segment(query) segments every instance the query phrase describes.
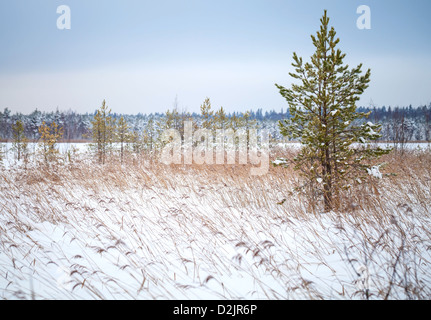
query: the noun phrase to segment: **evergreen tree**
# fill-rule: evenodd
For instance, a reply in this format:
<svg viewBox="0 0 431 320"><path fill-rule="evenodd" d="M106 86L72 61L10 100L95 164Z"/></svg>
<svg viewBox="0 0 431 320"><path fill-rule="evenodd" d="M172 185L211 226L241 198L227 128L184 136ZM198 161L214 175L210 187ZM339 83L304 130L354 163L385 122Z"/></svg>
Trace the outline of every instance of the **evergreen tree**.
<svg viewBox="0 0 431 320"><path fill-rule="evenodd" d="M174 129L180 131L181 131L183 125L182 123L182 119L181 115L176 107L171 111L169 109L166 111L164 129Z"/></svg>
<svg viewBox="0 0 431 320"><path fill-rule="evenodd" d="M228 128L235 130L241 127L242 125L242 119L236 115L235 111L232 116L229 119L228 124Z"/></svg>
<svg viewBox="0 0 431 320"><path fill-rule="evenodd" d="M42 114L41 113L37 108L36 110L32 112L29 116L29 123L28 127L30 136L29 137L35 141L37 140L38 130L39 126L40 126L42 121L41 118Z"/></svg>
<svg viewBox="0 0 431 320"><path fill-rule="evenodd" d="M1 134L4 139L9 139L10 137L10 133L9 135L10 129L11 111L7 108L5 108L2 114L0 126L0 132Z"/></svg>
<svg viewBox="0 0 431 320"><path fill-rule="evenodd" d="M211 103L209 98L206 98L203 104L202 104L200 108L201 112L202 124L202 128L212 130L213 128L213 122L214 112L215 111L211 110Z"/></svg>
<svg viewBox="0 0 431 320"><path fill-rule="evenodd" d="M17 156L17 160L20 161L23 156L25 157L27 153L28 145L28 140L25 135L25 131L23 122L21 120L17 120L15 124L12 126L13 138L13 142L12 144Z"/></svg>
<svg viewBox="0 0 431 320"><path fill-rule="evenodd" d="M151 151L153 150L155 141L156 135L155 121L153 116L150 116L147 123L144 137L144 141L147 146L147 148Z"/></svg>
<svg viewBox="0 0 431 320"><path fill-rule="evenodd" d="M191 114L185 111L179 112L175 104L173 111L167 110L164 121L165 121L163 125L161 126L165 129L172 129L177 130L180 134L181 138L184 138L184 122L186 121L190 121L194 124L192 124L193 128L197 128L197 125ZM159 134L159 137L161 137L161 134Z"/></svg>
<svg viewBox="0 0 431 320"><path fill-rule="evenodd" d="M130 127L127 122L124 118L125 117L121 116L116 127L116 139L117 141L120 145L120 159L121 163L123 163L124 155L124 148L125 144L131 141L131 138Z"/></svg>
<svg viewBox="0 0 431 320"><path fill-rule="evenodd" d="M135 130L131 133L130 140L132 146L132 150L136 155L136 156L140 157L145 148L145 138L142 138L142 135L137 131Z"/></svg>
<svg viewBox="0 0 431 320"><path fill-rule="evenodd" d="M217 111L215 112L214 121L215 129L227 129L228 127L228 120L229 120L223 107L222 107Z"/></svg>
<svg viewBox="0 0 431 320"><path fill-rule="evenodd" d="M248 111L244 112L241 119L241 124L246 130L257 129L257 121L254 119L252 119L251 112L249 109Z"/></svg>
<svg viewBox="0 0 431 320"><path fill-rule="evenodd" d="M38 130L40 135L40 140L39 144L44 160L47 165L51 162L57 159L57 156L59 152L57 148L57 144L59 140L63 137L63 128L59 128L58 124L54 122L51 123L51 126L46 125L44 121Z"/></svg>
<svg viewBox="0 0 431 320"><path fill-rule="evenodd" d="M93 121L91 121L92 127L93 148L96 150L97 157L100 164L105 164L107 153L114 139L114 134L115 124L114 120L111 115L111 111L106 104L106 100L103 100L102 105L95 115Z"/></svg>
<svg viewBox="0 0 431 320"><path fill-rule="evenodd" d="M311 35L313 44L316 50L311 58L311 62L306 63L294 53L292 65L296 72L289 75L300 83L293 84L289 89L276 84L281 94L288 101L291 118L279 122L281 134L299 140L302 144L302 149L294 160L296 170L300 170L307 183L315 185L323 196L325 212L337 207L337 199L341 191L351 186L354 181L359 181L366 174L369 167L365 162L388 152L380 148L373 149L367 142L379 138L380 126L370 122L359 124L361 120L368 117L370 113L357 112L356 102L367 87L370 81L370 69L362 76L362 64L350 70L348 65L343 64L344 54L336 47L339 42L333 27L329 29L329 19L325 10L317 36ZM353 143L359 143L363 146L357 149L353 147Z"/></svg>

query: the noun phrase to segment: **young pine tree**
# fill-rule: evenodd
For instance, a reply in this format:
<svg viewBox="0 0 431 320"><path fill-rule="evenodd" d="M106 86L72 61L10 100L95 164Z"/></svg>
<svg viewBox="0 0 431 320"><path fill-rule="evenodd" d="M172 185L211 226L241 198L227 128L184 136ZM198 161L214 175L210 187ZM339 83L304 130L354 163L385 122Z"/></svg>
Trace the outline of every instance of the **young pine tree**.
<svg viewBox="0 0 431 320"><path fill-rule="evenodd" d="M147 123L146 123L143 141L147 149L150 153L152 152L155 146L156 136L157 138L157 133L156 122L152 114L148 119Z"/></svg>
<svg viewBox="0 0 431 320"><path fill-rule="evenodd" d="M14 149L16 153L17 159L19 161L24 157L26 157L28 149L28 140L26 136L25 135L24 125L22 121L18 119L14 125L12 125L13 142L12 144Z"/></svg>
<svg viewBox="0 0 431 320"><path fill-rule="evenodd" d="M176 107L171 111L169 110L166 111L165 119L166 119L165 129L174 129L180 131L182 126L181 115Z"/></svg>
<svg viewBox="0 0 431 320"><path fill-rule="evenodd" d="M131 133L130 138L131 148L133 152L137 157L139 159L142 155L145 149L145 143L144 139L137 129L135 130Z"/></svg>
<svg viewBox="0 0 431 320"><path fill-rule="evenodd" d="M212 130L214 125L213 124L214 112L211 108L211 103L209 98L207 97L204 102L200 107L202 122L202 128Z"/></svg>
<svg viewBox="0 0 431 320"><path fill-rule="evenodd" d="M131 142L131 137L130 128L131 128L123 116L121 116L116 127L116 139L117 141L120 145L120 156L121 164L123 164L124 156L124 148L125 144Z"/></svg>
<svg viewBox="0 0 431 320"><path fill-rule="evenodd" d="M228 127L229 120L227 115L223 107L222 107L217 111L215 112L214 121L215 130L216 129L227 129Z"/></svg>
<svg viewBox="0 0 431 320"><path fill-rule="evenodd" d="M237 116L238 115L234 112L230 118L229 120L228 127L230 129L236 130L242 127L242 123L243 125L241 117Z"/></svg>
<svg viewBox="0 0 431 320"><path fill-rule="evenodd" d="M107 153L113 141L114 135L115 124L113 119L111 116L111 111L106 104L106 100L103 100L102 105L96 113L92 122L92 129L93 147L96 151L97 158L100 164L105 164Z"/></svg>
<svg viewBox="0 0 431 320"><path fill-rule="evenodd" d="M292 65L296 71L289 75L298 82L287 88L276 84L281 94L288 101L291 118L279 122L281 134L290 138L297 139L302 143L302 148L298 156L294 159L295 169L300 170L307 184L315 185L323 197L325 211L330 211L337 206L340 192L346 189L366 175L369 168L368 161L389 152L380 148L373 149L367 142L379 138L380 126L370 122L364 123L363 119L368 117L370 113L358 113L356 104L360 96L369 85L370 79L370 69L363 75L361 70L362 64L349 70L349 66L342 63L345 56L337 47L339 40L333 27L329 29L329 19L325 10L317 36L310 36L316 51L311 57L311 62L304 63L294 52ZM361 147L353 147L353 143L359 143Z"/></svg>
<svg viewBox="0 0 431 320"><path fill-rule="evenodd" d="M58 141L63 137L63 127L59 128L58 124L54 122L49 127L44 121L41 126L40 125L38 129L40 136L40 140L39 144L40 148L42 154L46 165L53 161L57 159L57 156L59 152L57 148Z"/></svg>

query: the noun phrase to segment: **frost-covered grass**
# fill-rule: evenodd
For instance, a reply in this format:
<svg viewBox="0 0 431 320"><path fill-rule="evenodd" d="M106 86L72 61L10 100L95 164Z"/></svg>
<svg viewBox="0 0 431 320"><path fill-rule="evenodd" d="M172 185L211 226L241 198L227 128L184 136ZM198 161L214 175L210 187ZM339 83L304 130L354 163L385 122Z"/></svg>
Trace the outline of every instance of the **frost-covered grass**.
<svg viewBox="0 0 431 320"><path fill-rule="evenodd" d="M85 159L51 167L10 165L0 171L0 298L5 299L366 299L431 299L431 193L431 154L427 151L409 151L400 156L394 154L386 157L387 166L381 170L383 178L352 192L349 203L339 212L323 213L310 211L306 198L290 192L298 176L290 168L272 167L265 176L251 176L247 165L165 166L154 160L120 166L117 161L100 167ZM277 156L289 157L293 151L284 150L282 154L273 154L273 160Z"/></svg>

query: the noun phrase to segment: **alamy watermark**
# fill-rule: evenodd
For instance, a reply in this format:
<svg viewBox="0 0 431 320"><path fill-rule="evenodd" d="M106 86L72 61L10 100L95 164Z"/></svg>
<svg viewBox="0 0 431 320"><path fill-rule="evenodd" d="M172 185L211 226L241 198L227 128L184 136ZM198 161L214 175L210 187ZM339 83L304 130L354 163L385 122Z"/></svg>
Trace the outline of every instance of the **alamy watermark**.
<svg viewBox="0 0 431 320"><path fill-rule="evenodd" d="M357 20L356 23L357 28L361 30L370 30L371 28L371 10L369 6L365 5L362 5L357 8L357 14L361 14L360 15Z"/></svg>
<svg viewBox="0 0 431 320"><path fill-rule="evenodd" d="M251 129L247 130L243 129L236 130L230 129L224 129L212 130L203 128L193 131L193 123L190 121L184 121L184 130L182 133L178 130L172 129L165 130L162 134L161 138L165 143L161 153L161 162L165 164L183 164L190 165L194 163L200 165L205 164L209 165L236 164L251 164L250 175L263 175L267 173L269 168L269 133L265 130L261 130L259 135L256 129Z"/></svg>
<svg viewBox="0 0 431 320"><path fill-rule="evenodd" d="M61 5L57 7L57 11L55 12L60 15L57 19L57 28L60 30L70 30L71 28L71 10L69 6L65 5Z"/></svg>
<svg viewBox="0 0 431 320"><path fill-rule="evenodd" d="M67 5L61 5L57 7L56 13L60 15L57 19L57 28L60 30L71 30L71 8ZM365 5L359 5L357 9L356 13L361 15L357 19L356 24L357 28L361 30L371 30L371 10L369 6Z"/></svg>

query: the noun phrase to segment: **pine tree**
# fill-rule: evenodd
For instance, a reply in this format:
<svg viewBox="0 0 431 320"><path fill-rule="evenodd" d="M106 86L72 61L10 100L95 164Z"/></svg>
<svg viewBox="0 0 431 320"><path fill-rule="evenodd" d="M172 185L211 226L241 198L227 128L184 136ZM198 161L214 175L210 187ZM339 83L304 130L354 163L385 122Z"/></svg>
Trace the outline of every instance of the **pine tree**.
<svg viewBox="0 0 431 320"><path fill-rule="evenodd" d="M294 52L292 65L296 72L289 75L300 83L293 84L289 89L276 84L281 94L288 101L291 118L279 122L281 134L293 139L298 139L302 144L302 148L298 156L294 159L295 169L300 170L305 179L307 184L314 184L323 196L325 212L334 209L337 205L337 199L341 191L350 187L354 181L358 181L366 175L370 165L365 163L390 151L379 148L374 149L366 142L379 138L380 126L370 122L364 123L363 119L368 117L370 113L357 112L356 103L360 96L369 85L371 71L361 74L362 64L350 70L348 65L343 64L344 55L340 49L336 49L339 40L333 27L329 29L329 19L325 10L317 36L311 35L313 44L316 50L311 58L311 62L304 63ZM352 146L357 142L363 147L357 148Z"/></svg>
<svg viewBox="0 0 431 320"><path fill-rule="evenodd" d="M148 120L147 124L146 125L146 129L144 134L143 141L149 151L152 152L154 148L156 136L156 124L153 116L151 115Z"/></svg>
<svg viewBox="0 0 431 320"><path fill-rule="evenodd" d="M169 129L167 118L167 116L163 116L159 117L155 124L156 137L157 137L156 141L155 142L155 147L159 149L164 147L165 145L165 143L162 138L163 132L168 129Z"/></svg>
<svg viewBox="0 0 431 320"><path fill-rule="evenodd" d="M201 112L202 124L202 128L212 130L214 125L213 122L214 115L214 111L212 110L211 109L211 103L209 98L207 97L204 102L201 106L200 108Z"/></svg>
<svg viewBox="0 0 431 320"><path fill-rule="evenodd" d="M172 111L168 110L166 112L164 125L161 126L165 129L172 129L177 130L180 134L181 138L184 138L184 123L185 121L189 121L193 122L192 127L197 128L195 121L191 115L191 114L185 111L179 112L176 105L177 104L176 102L174 108ZM158 136L161 137L161 135Z"/></svg>
<svg viewBox="0 0 431 320"><path fill-rule="evenodd" d="M124 146L131 141L131 138L130 127L127 122L124 118L125 117L121 116L116 127L116 140L120 145L120 158L121 164L123 164L124 156Z"/></svg>
<svg viewBox="0 0 431 320"><path fill-rule="evenodd" d="M216 129L227 129L228 125L228 118L225 111L223 107L222 107L217 111L215 112L214 121L215 130Z"/></svg>
<svg viewBox="0 0 431 320"><path fill-rule="evenodd" d="M28 127L31 140L32 138L35 142L37 140L38 130L38 128L43 120L41 120L42 114L37 108L36 110L32 112L29 116Z"/></svg>
<svg viewBox="0 0 431 320"><path fill-rule="evenodd" d="M17 120L15 124L13 125L12 126L13 142L12 144L17 156L17 160L20 161L23 156L25 157L27 153L28 145L28 140L24 133L25 131L23 122L21 120Z"/></svg>
<svg viewBox="0 0 431 320"><path fill-rule="evenodd" d="M1 121L0 126L0 132L2 132L2 137L5 139L9 139L10 137L10 133L11 115L11 111L8 109L10 108L5 108L3 112Z"/></svg>
<svg viewBox="0 0 431 320"><path fill-rule="evenodd" d="M93 121L91 121L92 127L92 133L93 143L92 147L96 150L97 157L100 164L105 164L107 153L114 140L114 136L115 122L111 115L111 111L106 104L106 100L103 100L102 105L95 115Z"/></svg>
<svg viewBox="0 0 431 320"><path fill-rule="evenodd" d="M63 127L59 128L58 124L53 121L49 127L44 121L38 129L40 135L40 140L39 145L46 165L53 161L57 159L57 156L59 152L57 148L58 141L63 137Z"/></svg>
<svg viewBox="0 0 431 320"><path fill-rule="evenodd" d="M251 111L247 110L249 111L244 112L240 120L241 120L241 124L246 130L257 129L258 125L257 126L257 121L254 119L252 119L251 112Z"/></svg>
<svg viewBox="0 0 431 320"><path fill-rule="evenodd" d="M166 113L166 119L165 128L168 129L174 129L180 131L181 129L182 124L181 121L181 116L177 108L175 108L171 111L168 109Z"/></svg>
<svg viewBox="0 0 431 320"><path fill-rule="evenodd" d="M132 150L136 155L139 158L144 150L145 148L146 143L145 142L145 138L142 138L141 134L137 131L136 130L132 132L130 138L130 142L132 146Z"/></svg>
<svg viewBox="0 0 431 320"><path fill-rule="evenodd" d="M235 112L234 112L232 116L229 119L228 128L235 130L241 127L242 126L242 122L240 117L237 116Z"/></svg>

